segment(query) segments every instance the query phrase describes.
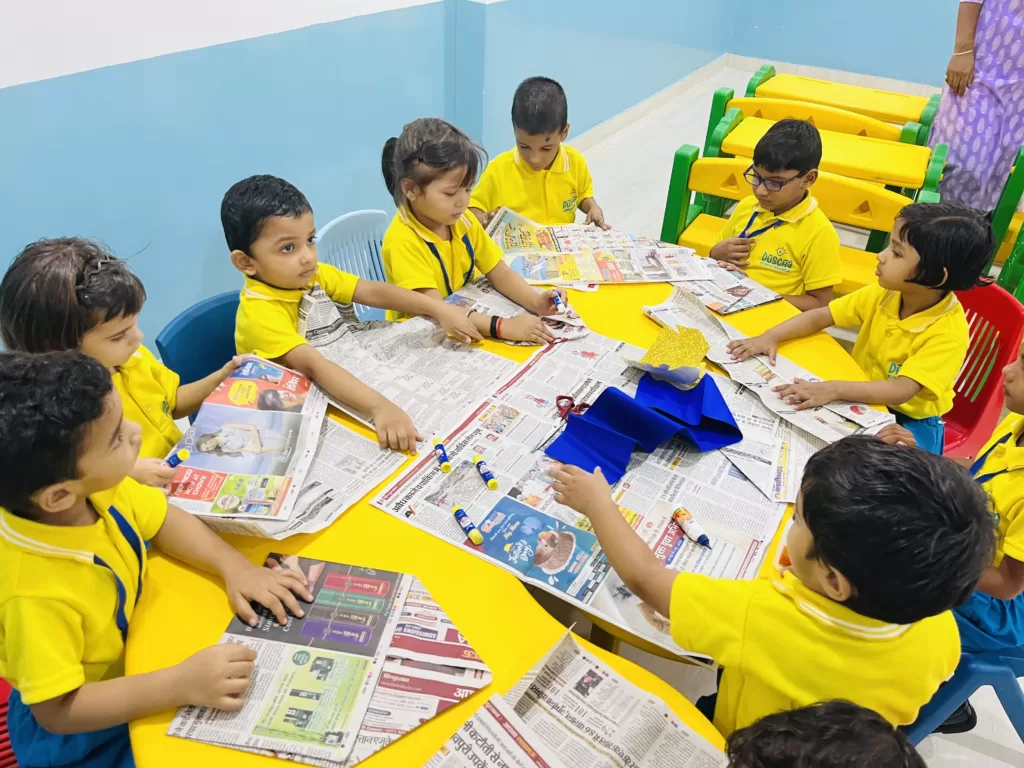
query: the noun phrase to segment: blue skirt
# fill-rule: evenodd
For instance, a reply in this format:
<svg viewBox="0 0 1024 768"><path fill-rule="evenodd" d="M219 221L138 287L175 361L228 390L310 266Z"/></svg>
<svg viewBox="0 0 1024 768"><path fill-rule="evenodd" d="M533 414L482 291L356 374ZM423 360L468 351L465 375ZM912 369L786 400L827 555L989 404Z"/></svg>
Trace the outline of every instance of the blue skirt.
<svg viewBox="0 0 1024 768"><path fill-rule="evenodd" d="M898 423L913 434L918 447L937 455L943 456L945 423L940 417L929 417L922 419L914 419L894 410L890 409Z"/></svg>
<svg viewBox="0 0 1024 768"><path fill-rule="evenodd" d="M33 716L29 707L22 702L18 691L13 690L9 698L8 727L12 747L20 768L135 768L127 723L99 731L70 735L55 734L45 730Z"/></svg>
<svg viewBox="0 0 1024 768"><path fill-rule="evenodd" d="M954 609L954 615L960 631L962 649L966 651L997 651L1024 645L1024 593L1010 600L999 599L976 590L964 604Z"/></svg>

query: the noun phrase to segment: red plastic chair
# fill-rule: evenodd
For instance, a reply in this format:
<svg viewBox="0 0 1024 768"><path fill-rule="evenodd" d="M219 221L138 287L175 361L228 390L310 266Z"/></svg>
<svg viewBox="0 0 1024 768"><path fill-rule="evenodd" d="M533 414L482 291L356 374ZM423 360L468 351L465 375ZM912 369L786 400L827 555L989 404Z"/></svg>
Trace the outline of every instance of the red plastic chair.
<svg viewBox="0 0 1024 768"><path fill-rule="evenodd" d="M11 691L11 687L4 680L0 679L0 768L17 768L17 763L11 745L7 726L8 700Z"/></svg>
<svg viewBox="0 0 1024 768"><path fill-rule="evenodd" d="M974 457L991 435L999 420L1003 399L1001 370L1017 356L1024 331L1024 307L1009 293L997 285L955 292L965 310L970 330L970 343L967 357L954 385L955 395L953 409L943 417L946 423L944 449L945 455L958 458Z"/></svg>

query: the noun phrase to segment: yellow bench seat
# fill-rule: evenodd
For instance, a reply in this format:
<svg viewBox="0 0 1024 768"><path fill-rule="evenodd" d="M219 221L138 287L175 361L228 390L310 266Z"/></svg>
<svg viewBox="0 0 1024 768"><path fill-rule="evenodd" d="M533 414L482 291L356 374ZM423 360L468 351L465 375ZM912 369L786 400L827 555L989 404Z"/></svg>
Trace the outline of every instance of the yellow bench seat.
<svg viewBox="0 0 1024 768"><path fill-rule="evenodd" d="M771 98L813 102L860 113L888 123L905 123L909 121L920 121L929 98L873 89L862 86L849 85L790 74L777 74L756 87L756 96Z"/></svg>

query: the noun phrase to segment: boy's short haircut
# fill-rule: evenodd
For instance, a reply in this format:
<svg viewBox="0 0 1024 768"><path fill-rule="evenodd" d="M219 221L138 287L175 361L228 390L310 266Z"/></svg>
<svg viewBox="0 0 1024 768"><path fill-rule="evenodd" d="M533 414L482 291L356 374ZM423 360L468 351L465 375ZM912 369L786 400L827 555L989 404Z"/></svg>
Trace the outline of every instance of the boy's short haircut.
<svg viewBox="0 0 1024 768"><path fill-rule="evenodd" d="M98 325L120 317L138 315L146 301L146 292L140 280L123 261L113 256L102 244L80 237L39 240L25 247L14 259L0 282L0 335L6 348L36 353L78 349L86 332Z"/></svg>
<svg viewBox="0 0 1024 768"><path fill-rule="evenodd" d="M265 220L270 217L298 217L312 210L307 198L293 185L283 179L270 175L255 175L237 182L225 193L221 206L221 221L228 248L232 251L238 250L250 255L251 244L259 238Z"/></svg>
<svg viewBox="0 0 1024 768"><path fill-rule="evenodd" d="M896 624L909 624L939 614L964 602L974 589L984 569L991 563L994 552L994 530L987 495L962 466L916 447L890 445L870 436L849 436L817 452L807 464L802 481L802 515L814 541L807 558L825 562L846 576L855 592L843 605L864 616Z"/></svg>
<svg viewBox="0 0 1024 768"><path fill-rule="evenodd" d="M756 144L753 155L753 164L770 172L797 171L802 174L817 168L820 164L822 155L822 147L820 135L816 127L808 121L789 118L774 123Z"/></svg>
<svg viewBox="0 0 1024 768"><path fill-rule="evenodd" d="M537 76L528 78L520 83L515 92L511 112L513 126L520 129L533 136L560 133L568 123L568 111L566 95L561 85L551 78Z"/></svg>
<svg viewBox="0 0 1024 768"><path fill-rule="evenodd" d="M726 741L730 768L926 768L924 761L902 733L874 711L846 701L835 700L766 716L747 727L733 732Z"/></svg>
<svg viewBox="0 0 1024 768"><path fill-rule="evenodd" d="M910 281L916 284L948 290L964 290L989 284L991 280L983 276L983 272L992 257L995 247L995 240L992 228L986 217L976 210L959 202L912 203L902 209L897 220L901 223L901 238L918 252L920 259L917 272Z"/></svg>
<svg viewBox="0 0 1024 768"><path fill-rule="evenodd" d="M32 496L43 488L78 477L78 460L90 424L102 415L107 397L113 387L112 378L106 368L95 359L74 351L33 354L18 352L0 352L0 506L17 516L34 518Z"/></svg>

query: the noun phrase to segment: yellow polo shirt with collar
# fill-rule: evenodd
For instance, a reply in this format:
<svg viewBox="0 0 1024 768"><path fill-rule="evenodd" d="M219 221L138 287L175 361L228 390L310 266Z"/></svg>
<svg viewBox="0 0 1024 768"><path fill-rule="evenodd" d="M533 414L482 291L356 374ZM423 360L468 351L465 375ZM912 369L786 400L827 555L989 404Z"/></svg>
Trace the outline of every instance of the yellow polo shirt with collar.
<svg viewBox="0 0 1024 768"><path fill-rule="evenodd" d="M999 425L977 456L988 454L983 464L975 473L976 479L992 475L982 486L992 501L993 513L997 520L997 545L993 566L998 567L1005 554L1015 560L1024 562L1024 490L1024 448L1016 445L1024 428L1024 415L1010 413Z"/></svg>
<svg viewBox="0 0 1024 768"><path fill-rule="evenodd" d="M489 212L504 206L537 223L544 225L571 224L575 222L575 214L580 202L594 195L593 184L586 161L581 153L563 143L549 170L534 171L521 157L518 148L503 153L491 159L472 194L470 206Z"/></svg>
<svg viewBox="0 0 1024 768"><path fill-rule="evenodd" d="M284 289L271 286L246 275L236 316L235 341L237 354L254 354L269 360L276 360L307 341L298 331L299 308L303 295L317 283L335 303L350 304L359 281L358 277L321 262L308 285L301 289Z"/></svg>
<svg viewBox="0 0 1024 768"><path fill-rule="evenodd" d="M834 227L819 207L814 195L807 195L803 201L791 209L778 215L761 208L754 196L746 197L738 203L728 221L719 234L718 241L772 227L754 237L746 273L750 278L781 295L802 295L810 291L837 285L842 282L839 237Z"/></svg>
<svg viewBox="0 0 1024 768"><path fill-rule="evenodd" d="M455 292L478 276L488 274L502 261L502 250L486 233L474 215L466 211L451 227L451 237L446 241L422 225L406 206L401 206L385 233L381 250L387 281L409 290L437 289L443 298ZM389 309L386 317L390 320L400 320L409 316ZM465 243L467 239L472 250L473 259ZM432 252L428 243L435 247L437 255ZM472 274L467 275L472 265Z"/></svg>
<svg viewBox="0 0 1024 768"><path fill-rule="evenodd" d="M899 316L902 294L881 287L876 283L834 300L829 305L834 324L841 327L860 327L852 356L871 381L892 380L900 376L908 377L922 386L920 392L904 404L890 407L911 418L920 419L943 415L952 409L954 394L953 385L966 357L969 344L969 330L964 311L955 294L950 293L935 306L901 320Z"/></svg>
<svg viewBox="0 0 1024 768"><path fill-rule="evenodd" d="M89 497L100 518L90 526L55 526L27 520L0 509L0 675L19 691L25 704L35 704L64 695L87 683L124 676L124 640L116 622L118 599L116 583L109 569L95 563L94 555L99 556L118 576L127 591L123 609L130 623L146 566L146 548L140 542L154 538L163 525L169 505L161 490L143 486L128 478L114 488ZM111 508L115 509L139 539L139 555L120 529Z"/></svg>
<svg viewBox="0 0 1024 768"><path fill-rule="evenodd" d="M942 682L951 676L960 658L959 631L950 611L909 625L890 624L867 618L807 588L789 571L778 578L737 581L684 573L675 578L671 596L670 617L672 637L682 648L711 656L723 667L713 725L725 736L767 715L833 699L845 699L877 712L894 725L911 724Z"/></svg>
<svg viewBox="0 0 1024 768"><path fill-rule="evenodd" d="M121 397L125 419L140 425L142 441L139 457L164 459L181 438L182 433L175 423L173 416L180 379L178 375L158 361L145 346L140 346L133 356L113 374L112 380Z"/></svg>

